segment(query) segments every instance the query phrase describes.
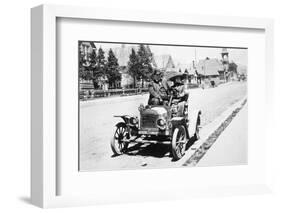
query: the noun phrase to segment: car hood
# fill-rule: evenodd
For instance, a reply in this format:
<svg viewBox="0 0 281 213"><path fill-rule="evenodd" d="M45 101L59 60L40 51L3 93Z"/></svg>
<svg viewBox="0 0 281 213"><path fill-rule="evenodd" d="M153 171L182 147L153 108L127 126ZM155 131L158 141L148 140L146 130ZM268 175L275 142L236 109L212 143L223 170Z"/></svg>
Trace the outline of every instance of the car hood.
<svg viewBox="0 0 281 213"><path fill-rule="evenodd" d="M167 111L164 107L160 107L156 106L158 107L152 107L151 110L155 111L157 114L162 115L168 112Z"/></svg>

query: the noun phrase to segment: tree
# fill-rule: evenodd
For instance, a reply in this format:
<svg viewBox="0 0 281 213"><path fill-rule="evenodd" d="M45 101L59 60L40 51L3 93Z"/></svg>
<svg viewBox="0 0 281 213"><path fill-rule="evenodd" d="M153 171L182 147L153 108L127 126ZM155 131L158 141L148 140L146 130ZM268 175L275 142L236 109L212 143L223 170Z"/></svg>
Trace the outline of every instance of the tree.
<svg viewBox="0 0 281 213"><path fill-rule="evenodd" d="M95 79L95 75L96 63L96 53L95 49L92 49L92 51L89 55L89 59L88 57L89 62L89 66L85 67L85 79L90 80L92 80L94 86Z"/></svg>
<svg viewBox="0 0 281 213"><path fill-rule="evenodd" d="M98 54L96 58L97 68L98 72L102 73L103 75L105 72L104 67L105 69L106 60L105 58L103 49L100 47L98 50Z"/></svg>
<svg viewBox="0 0 281 213"><path fill-rule="evenodd" d="M93 67L94 67L96 62L95 61L96 54L94 48L90 54L89 52L89 58L87 59L86 60L85 55L80 52L79 57L79 77L85 80L92 80L93 78Z"/></svg>
<svg viewBox="0 0 281 213"><path fill-rule="evenodd" d="M137 54L138 54L138 61L140 68L142 83L142 88L144 85L144 80L146 80L146 81L150 79L153 72L152 63L152 57L153 57L151 52L150 49L148 51L143 44L140 44L139 47Z"/></svg>
<svg viewBox="0 0 281 213"><path fill-rule="evenodd" d="M237 64L236 64L233 62L229 63L229 65L228 69L231 73L232 72L236 73L237 71Z"/></svg>
<svg viewBox="0 0 281 213"><path fill-rule="evenodd" d="M131 53L129 57L128 66L128 70L129 74L133 77L134 83L134 88L136 88L136 82L138 79L139 81L141 77L140 66L138 56L135 51L134 48L132 48Z"/></svg>
<svg viewBox="0 0 281 213"><path fill-rule="evenodd" d="M95 46L94 42L90 42L90 46L87 46L88 49L89 47L89 52L87 56L87 58L85 54L85 46L83 46L83 42L81 41L78 42L79 50L79 76L81 79L88 80L92 80L94 84L94 71L96 67L96 55Z"/></svg>
<svg viewBox="0 0 281 213"><path fill-rule="evenodd" d="M116 88L116 83L121 81L121 74L120 74L118 69L119 69L118 59L115 56L111 48L110 49L108 53L108 57L106 65L106 75L108 79L110 85L113 85L114 88Z"/></svg>
<svg viewBox="0 0 281 213"><path fill-rule="evenodd" d="M94 70L93 68L93 79L94 85L97 85L99 83L100 77L106 76L105 75L105 71L106 61L103 49L101 47L98 49L98 53L96 57L96 65Z"/></svg>

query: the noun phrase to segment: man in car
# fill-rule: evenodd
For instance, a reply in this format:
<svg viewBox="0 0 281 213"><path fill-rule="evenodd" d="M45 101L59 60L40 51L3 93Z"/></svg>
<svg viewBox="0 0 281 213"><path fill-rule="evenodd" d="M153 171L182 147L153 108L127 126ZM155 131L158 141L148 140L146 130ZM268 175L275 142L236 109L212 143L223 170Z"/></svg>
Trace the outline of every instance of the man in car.
<svg viewBox="0 0 281 213"><path fill-rule="evenodd" d="M149 93L149 97L148 104L151 105L159 105L163 104L163 101L168 99L167 89L167 85L166 84L162 79L162 74L160 70L155 70L152 79L152 83L151 81L148 87Z"/></svg>

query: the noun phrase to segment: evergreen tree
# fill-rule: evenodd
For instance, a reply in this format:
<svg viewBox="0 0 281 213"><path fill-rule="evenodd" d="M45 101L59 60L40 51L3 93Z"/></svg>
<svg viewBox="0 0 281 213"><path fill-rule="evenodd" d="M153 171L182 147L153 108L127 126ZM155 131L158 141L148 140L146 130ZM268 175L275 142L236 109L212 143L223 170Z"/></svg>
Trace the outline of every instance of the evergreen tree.
<svg viewBox="0 0 281 213"><path fill-rule="evenodd" d="M133 77L134 83L134 88L136 88L136 83L139 79L140 81L141 75L139 61L138 56L135 51L134 48L132 48L130 56L129 55L128 70L129 74Z"/></svg>
<svg viewBox="0 0 281 213"><path fill-rule="evenodd" d="M98 83L99 78L103 76L105 76L105 69L106 61L103 49L100 47L98 50L98 52L96 58L96 65L94 70L93 68L93 79L94 85L97 85Z"/></svg>
<svg viewBox="0 0 281 213"><path fill-rule="evenodd" d="M84 79L88 80L92 80L94 86L95 81L95 77L96 61L96 53L95 49L92 49L92 51L89 55L89 60L88 58L89 62L88 60L89 64L89 66L85 67L85 74Z"/></svg>
<svg viewBox="0 0 281 213"><path fill-rule="evenodd" d="M147 55L149 58L150 64L152 64L153 58L153 54L149 46L150 45L146 45L146 49Z"/></svg>
<svg viewBox="0 0 281 213"><path fill-rule="evenodd" d="M233 72L237 73L237 64L236 64L233 62L229 63L229 65L228 70Z"/></svg>
<svg viewBox="0 0 281 213"><path fill-rule="evenodd" d="M92 51L90 55L89 56L89 61L91 65L90 65L93 70L96 66L97 61L97 57L95 49L92 49Z"/></svg>
<svg viewBox="0 0 281 213"><path fill-rule="evenodd" d="M137 53L138 53L139 64L140 68L142 83L142 88L144 84L144 81L146 81L150 79L153 72L152 63L152 53L148 51L147 50L143 44L140 44L139 48Z"/></svg>
<svg viewBox="0 0 281 213"><path fill-rule="evenodd" d="M118 81L119 83L121 80L121 74L119 72L119 67L118 60L115 56L111 48L110 49L108 55L108 57L106 65L106 74L108 78L109 83L111 86L112 84L115 89Z"/></svg>
<svg viewBox="0 0 281 213"><path fill-rule="evenodd" d="M106 61L103 49L100 47L98 50L98 54L96 58L96 64L97 72L102 73L100 74L105 74L105 69Z"/></svg>

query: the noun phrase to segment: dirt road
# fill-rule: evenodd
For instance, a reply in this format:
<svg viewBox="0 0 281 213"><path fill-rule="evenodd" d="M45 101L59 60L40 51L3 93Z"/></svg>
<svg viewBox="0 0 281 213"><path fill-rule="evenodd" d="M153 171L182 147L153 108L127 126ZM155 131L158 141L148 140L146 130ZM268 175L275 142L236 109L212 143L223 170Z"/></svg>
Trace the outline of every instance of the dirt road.
<svg viewBox="0 0 281 213"><path fill-rule="evenodd" d="M118 118L113 118L113 115L120 115L125 114L134 115L138 115L138 106L142 103L146 104L148 99L148 95L142 95L123 97L116 97L101 99L97 99L92 101L80 103L80 171L87 171L125 169L152 168L174 167L174 163L170 155L170 147L166 145L157 145L147 144L140 147L136 145L130 148L130 152L125 155L113 157L110 147L110 142L113 132L113 128L116 123L120 121ZM196 89L190 90L189 110L198 109L202 110L202 128L211 122L230 106L247 95L247 87L246 83L234 82L221 85L215 88L205 89Z"/></svg>

